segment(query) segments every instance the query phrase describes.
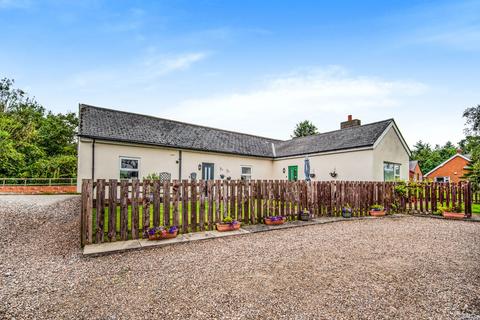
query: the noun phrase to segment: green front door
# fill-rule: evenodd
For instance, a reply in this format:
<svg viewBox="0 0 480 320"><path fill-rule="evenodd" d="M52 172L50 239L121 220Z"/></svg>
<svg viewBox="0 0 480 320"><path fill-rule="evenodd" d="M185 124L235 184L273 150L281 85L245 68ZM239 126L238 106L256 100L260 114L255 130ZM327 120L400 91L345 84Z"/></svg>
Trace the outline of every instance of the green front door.
<svg viewBox="0 0 480 320"><path fill-rule="evenodd" d="M288 169L288 180L291 181L297 181L298 179L298 166L289 166Z"/></svg>

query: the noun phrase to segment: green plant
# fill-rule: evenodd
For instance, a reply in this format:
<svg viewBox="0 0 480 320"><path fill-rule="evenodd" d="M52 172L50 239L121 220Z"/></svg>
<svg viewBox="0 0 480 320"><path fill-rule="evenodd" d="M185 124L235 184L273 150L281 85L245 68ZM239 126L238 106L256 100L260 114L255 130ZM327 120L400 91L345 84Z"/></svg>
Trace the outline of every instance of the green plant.
<svg viewBox="0 0 480 320"><path fill-rule="evenodd" d="M462 210L461 206L456 205L453 205L449 206L439 206L437 207L437 211L433 213L441 214L445 212L461 213L462 211Z"/></svg>
<svg viewBox="0 0 480 320"><path fill-rule="evenodd" d="M149 174L145 177L142 179L153 180L159 180L160 178L159 174L155 173L151 173Z"/></svg>
<svg viewBox="0 0 480 320"><path fill-rule="evenodd" d="M398 209L398 205L396 203L392 203L391 206L391 210L396 212Z"/></svg>
<svg viewBox="0 0 480 320"><path fill-rule="evenodd" d="M407 187L404 181L398 181L396 185L395 186L394 191L396 195L402 197L406 196L407 192Z"/></svg>
<svg viewBox="0 0 480 320"><path fill-rule="evenodd" d="M371 206L371 209L375 211L381 211L385 208L381 205L379 204L375 204Z"/></svg>
<svg viewBox="0 0 480 320"><path fill-rule="evenodd" d="M233 219L232 218L228 216L228 217L223 218L222 222L225 223L233 223Z"/></svg>

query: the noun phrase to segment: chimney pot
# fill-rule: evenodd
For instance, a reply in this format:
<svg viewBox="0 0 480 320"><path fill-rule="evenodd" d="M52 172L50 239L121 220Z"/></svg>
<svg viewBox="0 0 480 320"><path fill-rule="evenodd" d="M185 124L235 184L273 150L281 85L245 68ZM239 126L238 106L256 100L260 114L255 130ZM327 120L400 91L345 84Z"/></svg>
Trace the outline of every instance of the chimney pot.
<svg viewBox="0 0 480 320"><path fill-rule="evenodd" d="M353 120L352 115L348 115L347 119L348 120L340 123L340 128L342 129L359 126L361 125L361 121L358 119L354 119Z"/></svg>

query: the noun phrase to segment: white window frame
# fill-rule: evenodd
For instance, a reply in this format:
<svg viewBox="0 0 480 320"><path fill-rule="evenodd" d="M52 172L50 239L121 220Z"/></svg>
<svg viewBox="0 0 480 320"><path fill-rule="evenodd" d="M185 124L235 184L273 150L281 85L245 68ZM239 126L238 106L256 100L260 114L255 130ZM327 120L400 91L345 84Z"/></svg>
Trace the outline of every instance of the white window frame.
<svg viewBox="0 0 480 320"><path fill-rule="evenodd" d="M450 176L437 176L439 177L435 177L435 182L445 183L450 182ZM442 178L443 181L438 181L439 178Z"/></svg>
<svg viewBox="0 0 480 320"><path fill-rule="evenodd" d="M251 180L252 178L253 167L250 165L241 165L241 174L240 176L241 180ZM250 169L250 174L244 174L243 172L243 168L247 168Z"/></svg>
<svg viewBox="0 0 480 320"><path fill-rule="evenodd" d="M121 176L121 172L124 171L137 172L137 179L141 178L140 177L140 172L141 158L137 157L121 156L119 158L119 178L122 179ZM122 168L122 160L136 160L137 162L137 169Z"/></svg>
<svg viewBox="0 0 480 320"><path fill-rule="evenodd" d="M396 163L392 162L384 161L383 164L383 171L384 181L389 181L391 180L386 180L385 171L385 165L393 165L393 181L399 180L401 177L401 164ZM396 172L398 168L398 174L397 176Z"/></svg>

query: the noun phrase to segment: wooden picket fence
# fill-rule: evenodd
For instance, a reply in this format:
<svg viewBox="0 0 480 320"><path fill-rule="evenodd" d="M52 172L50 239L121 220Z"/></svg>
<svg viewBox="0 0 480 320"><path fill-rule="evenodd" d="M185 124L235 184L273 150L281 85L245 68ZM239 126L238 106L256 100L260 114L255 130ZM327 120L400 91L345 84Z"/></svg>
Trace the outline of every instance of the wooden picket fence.
<svg viewBox="0 0 480 320"><path fill-rule="evenodd" d="M317 182L273 180L213 180L183 181L137 180L107 180L100 179L95 182L86 178L82 183L81 228L81 245L111 241L147 238L147 228L161 226L177 226L182 233L215 229L215 223L228 216L247 224L261 223L266 216L281 215L290 220L296 219L300 210L307 209L314 217L329 216L340 216L343 207L347 205L351 207L353 216L366 216L372 204L382 204L389 212L414 213L434 213L439 205L446 206L457 205L463 207L467 217L471 217L472 207L472 193L470 183L420 183L404 184L393 182L341 181L325 181Z"/></svg>
<svg viewBox="0 0 480 320"><path fill-rule="evenodd" d="M473 193L472 200L474 204L480 204L480 191L477 191Z"/></svg>

